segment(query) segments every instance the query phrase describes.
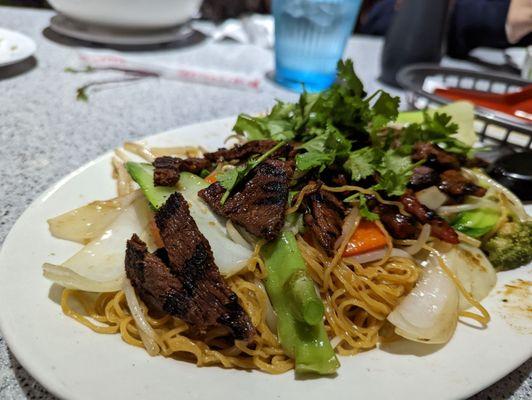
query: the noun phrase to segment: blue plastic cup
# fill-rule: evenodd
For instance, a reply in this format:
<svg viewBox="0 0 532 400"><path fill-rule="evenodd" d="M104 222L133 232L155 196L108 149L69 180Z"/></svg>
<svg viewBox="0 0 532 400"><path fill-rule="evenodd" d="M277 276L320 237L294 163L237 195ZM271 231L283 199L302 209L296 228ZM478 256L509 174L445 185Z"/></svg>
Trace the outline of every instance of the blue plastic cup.
<svg viewBox="0 0 532 400"><path fill-rule="evenodd" d="M342 56L347 40L351 33L361 5L361 0L273 0L273 12L275 20L275 49L276 65L275 78L277 82L286 87L299 91L305 90L311 92L321 91L329 87L335 80L337 62Z"/></svg>

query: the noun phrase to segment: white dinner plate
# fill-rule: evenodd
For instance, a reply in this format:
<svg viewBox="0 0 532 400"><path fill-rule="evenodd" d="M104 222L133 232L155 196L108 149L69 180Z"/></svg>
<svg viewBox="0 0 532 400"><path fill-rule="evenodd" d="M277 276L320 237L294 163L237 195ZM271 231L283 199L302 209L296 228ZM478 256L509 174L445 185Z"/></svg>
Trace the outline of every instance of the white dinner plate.
<svg viewBox="0 0 532 400"><path fill-rule="evenodd" d="M0 326L10 348L24 367L52 393L66 399L230 399L251 398L255 400L270 399L419 399L448 399L465 398L481 390L509 373L532 355L532 326L529 318L507 312L510 307L518 308L517 300L501 293L504 285L517 279L532 280L532 265L498 275L498 285L484 302L493 319L486 330L460 323L452 340L445 346L426 345L401 341L386 348L369 351L353 357L340 357L341 366L336 377L312 379L295 379L293 372L277 376L264 373L208 367L199 368L192 364L169 358L151 357L142 349L126 345L118 335L99 335L62 314L58 304L59 288L42 277L41 266L44 262L61 263L76 251L80 245L53 238L48 231L47 219L93 200L115 197L115 184L111 177L111 154L107 153L67 176L36 199L15 224L4 244L0 257ZM234 117L185 127L147 138L148 144L165 145L202 145L210 149L222 146L224 137L230 133Z"/></svg>
<svg viewBox="0 0 532 400"><path fill-rule="evenodd" d="M20 33L6 29L0 28L0 67L7 66L21 61L33 55L36 49L36 44L32 39Z"/></svg>

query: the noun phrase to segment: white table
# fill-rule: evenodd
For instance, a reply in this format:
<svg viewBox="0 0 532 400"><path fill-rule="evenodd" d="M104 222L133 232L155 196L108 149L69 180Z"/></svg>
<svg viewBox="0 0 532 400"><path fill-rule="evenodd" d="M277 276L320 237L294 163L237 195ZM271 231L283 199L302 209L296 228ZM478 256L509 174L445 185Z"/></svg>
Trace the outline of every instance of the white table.
<svg viewBox="0 0 532 400"><path fill-rule="evenodd" d="M20 65L0 70L0 175L2 186L0 193L0 245L17 218L37 195L64 175L122 142L183 125L237 114L241 112L254 113L266 110L272 106L274 99L293 100L297 96L267 81L261 92L245 91L172 81L149 79L94 94L88 103L75 101L75 89L92 78L84 74L68 74L63 71L77 59L76 48L56 41L45 29L53 12L46 11L0 7L0 26L20 31L32 37L38 45L36 56ZM271 51L233 43L211 44L206 42L174 52L190 62L207 62L227 69L268 71L272 69L273 59ZM0 399L52 399L45 389L30 377L18 363L0 336ZM378 82L381 39L356 37L349 41L346 56L354 59L357 71L370 93L381 86ZM473 398L478 399L508 399L519 400L532 398L530 373L532 365L531 360L507 377ZM457 63L461 66L475 67L466 63ZM446 59L446 63L457 64Z"/></svg>

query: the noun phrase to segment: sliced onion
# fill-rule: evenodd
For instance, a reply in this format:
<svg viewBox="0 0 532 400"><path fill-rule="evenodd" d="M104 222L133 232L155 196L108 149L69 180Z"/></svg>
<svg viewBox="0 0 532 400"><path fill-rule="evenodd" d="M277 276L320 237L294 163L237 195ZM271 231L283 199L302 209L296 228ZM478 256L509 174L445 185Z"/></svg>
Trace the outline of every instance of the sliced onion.
<svg viewBox="0 0 532 400"><path fill-rule="evenodd" d="M358 255L342 258L346 261L349 261L357 263L362 264L380 260L385 257L387 250L386 246L384 248L372 251L369 251ZM390 254L390 257L413 258L410 254L401 249L393 248Z"/></svg>
<svg viewBox="0 0 532 400"><path fill-rule="evenodd" d="M424 205L430 209L435 210L442 206L447 200L448 196L441 191L435 186L430 187L419 191L415 194L420 203Z"/></svg>
<svg viewBox="0 0 532 400"><path fill-rule="evenodd" d="M150 163L152 163L155 159L155 157L152 153L146 146L141 143L137 142L125 142L123 146L128 151L137 155L142 158L146 161Z"/></svg>
<svg viewBox="0 0 532 400"><path fill-rule="evenodd" d="M252 247L250 243L246 241L246 240L236 228L230 219L228 219L226 223L226 228L227 234L231 240L235 243L239 244L250 249L252 249Z"/></svg>
<svg viewBox="0 0 532 400"><path fill-rule="evenodd" d="M474 203L470 204L465 204L446 206L442 206L437 209L437 213L443 216L445 215L449 215L471 210L477 209L482 207L484 206L480 203Z"/></svg>
<svg viewBox="0 0 532 400"><path fill-rule="evenodd" d="M246 244L238 243L229 238L229 234L226 228L226 223L220 218L204 203L198 195L198 191L204 188L205 182L196 176L182 171L178 185L178 189L188 203L190 212L200 231L210 243L213 253L215 261L222 275L226 277L233 275L246 266L248 261L254 252L246 241Z"/></svg>
<svg viewBox="0 0 532 400"><path fill-rule="evenodd" d="M330 343L333 349L334 349L341 343L342 339L342 338L338 336L334 336L330 341Z"/></svg>
<svg viewBox="0 0 532 400"><path fill-rule="evenodd" d="M474 247L478 248L480 247L482 242L479 240L463 233L464 232L456 231L459 239L461 243L462 242L470 245Z"/></svg>
<svg viewBox="0 0 532 400"><path fill-rule="evenodd" d="M55 282L66 288L81 290L89 292L113 292L118 290L122 286L125 275L125 271L117 276L114 279L105 281L98 281L90 279L62 266L48 263L43 263L43 274L46 278Z"/></svg>
<svg viewBox="0 0 532 400"><path fill-rule="evenodd" d="M420 251L426 243L429 237L431 232L431 228L429 224L424 224L418 238L414 244L408 247L403 248L404 251L411 255L414 255Z"/></svg>
<svg viewBox="0 0 532 400"><path fill-rule="evenodd" d="M488 295L496 284L497 278L496 273L492 265L483 252L479 249L463 243L447 248L441 246L440 242L437 242L437 248L448 267L452 269L464 287L471 295L475 300L480 301ZM459 303L461 309L468 309L471 305L461 293Z"/></svg>
<svg viewBox="0 0 532 400"><path fill-rule="evenodd" d="M337 240L335 244L335 249L338 249L344 242L348 241L354 232L355 225L357 224L357 220L359 215L359 211L357 207L353 207L348 215L345 219L342 228L342 232L340 236Z"/></svg>
<svg viewBox="0 0 532 400"><path fill-rule="evenodd" d="M67 288L98 292L109 292L121 290L124 273L124 263L126 242L133 233L142 234L147 228L148 223L153 215L144 197L139 197L117 217L113 223L98 237L93 240L61 265L57 265L52 268L50 264L45 264L43 268L44 276Z"/></svg>
<svg viewBox="0 0 532 400"><path fill-rule="evenodd" d="M433 256L429 256L428 265L424 270L422 276L414 288L386 318L395 326L395 332L399 335L413 341L424 343L446 343L453 335L458 318L459 293L453 282L438 265Z"/></svg>
<svg viewBox="0 0 532 400"><path fill-rule="evenodd" d="M161 351L156 341L156 336L155 332L147 320L141 307L136 294L128 278L125 278L123 285L123 289L129 309L133 318L134 319L142 341L148 353L152 356L156 355Z"/></svg>
<svg viewBox="0 0 532 400"><path fill-rule="evenodd" d="M54 237L85 244L102 234L105 230L120 214L124 208L128 207L132 202L140 196L140 191L138 190L127 195L108 200L100 201L95 201L81 207L65 213L48 220L49 229Z"/></svg>
<svg viewBox="0 0 532 400"><path fill-rule="evenodd" d="M499 183L490 177L478 171L464 168L463 169L466 173L474 176L480 181L493 187L503 195L506 199L508 203L508 207L518 218L521 222L525 222L530 219L523 205L517 196L504 186Z"/></svg>
<svg viewBox="0 0 532 400"><path fill-rule="evenodd" d="M266 300L265 321L268 327L273 333L277 333L277 317L263 283L259 280L255 280L255 284L262 289L265 295Z"/></svg>

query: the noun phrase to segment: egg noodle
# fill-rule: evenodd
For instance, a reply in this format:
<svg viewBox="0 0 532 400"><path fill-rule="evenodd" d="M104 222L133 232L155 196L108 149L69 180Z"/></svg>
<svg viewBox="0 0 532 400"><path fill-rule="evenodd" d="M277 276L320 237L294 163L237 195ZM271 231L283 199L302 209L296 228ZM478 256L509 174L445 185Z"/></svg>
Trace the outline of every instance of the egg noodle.
<svg viewBox="0 0 532 400"><path fill-rule="evenodd" d="M326 329L339 354L346 355L375 347L379 340L386 317L403 296L407 294L418 279L418 268L413 261L405 258L391 258L381 265L377 263L363 265L352 262L340 261L336 266L330 266L330 259L298 235L298 244L312 277L318 286L326 309ZM168 315L158 316L151 315L146 306L140 303L147 320L155 332L160 355L193 362L200 366L218 365L228 368L255 369L274 374L286 372L294 367L294 361L285 354L279 343L276 335L266 323L269 300L260 280L265 277L264 263L259 255L260 245L256 245L255 251L246 268L238 274L227 279L230 288L236 293L257 331L257 335L249 342L231 340L225 328L214 328L201 338L194 337L190 334L187 324L177 318ZM145 347L129 309L123 291L96 295L78 290L64 289L61 300L61 306L64 313L98 333L107 334L119 334L126 343L139 347ZM82 307L83 312L79 312L76 303Z"/></svg>

